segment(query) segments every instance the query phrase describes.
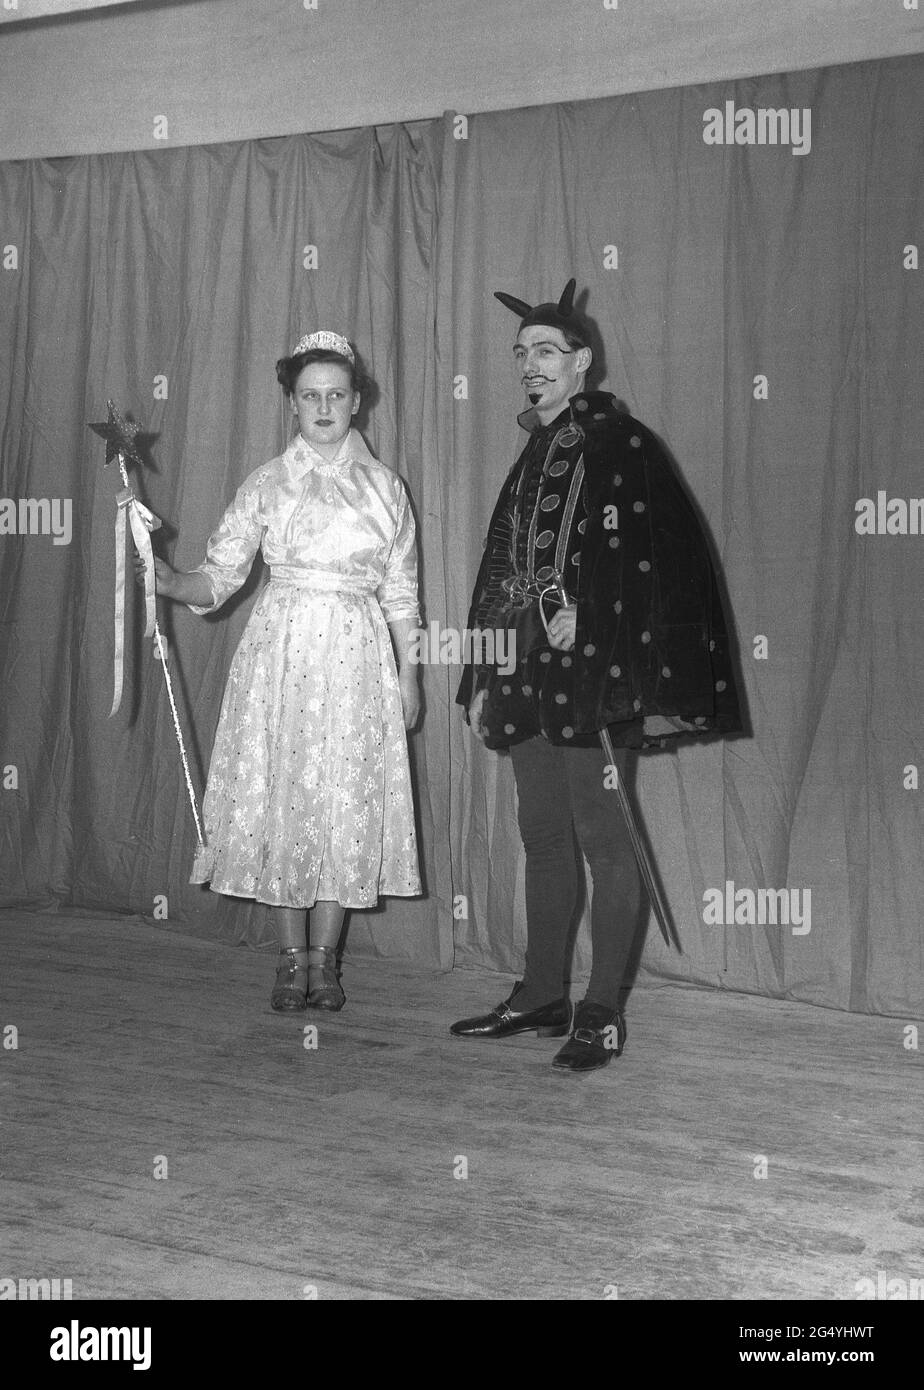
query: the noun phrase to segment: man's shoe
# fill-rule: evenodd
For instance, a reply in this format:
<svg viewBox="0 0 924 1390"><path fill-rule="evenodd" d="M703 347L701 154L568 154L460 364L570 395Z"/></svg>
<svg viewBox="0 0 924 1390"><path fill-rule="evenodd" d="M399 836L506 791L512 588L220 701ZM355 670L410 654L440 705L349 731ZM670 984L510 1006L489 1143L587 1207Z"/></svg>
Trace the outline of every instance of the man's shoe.
<svg viewBox="0 0 924 1390"><path fill-rule="evenodd" d="M623 1015L598 1004L584 1001L575 1010L574 1028L568 1041L554 1057L552 1064L556 1069L574 1072L585 1072L606 1066L613 1057L622 1054L627 1035L626 1023Z"/></svg>
<svg viewBox="0 0 924 1390"><path fill-rule="evenodd" d="M502 1038L534 1030L539 1037L557 1037L566 1035L570 1027L573 1007L563 998L544 1005L537 1009L519 1012L510 1007L521 988L521 982L517 982L509 998L487 1014L459 1021L450 1026L450 1032L456 1036L479 1038Z"/></svg>

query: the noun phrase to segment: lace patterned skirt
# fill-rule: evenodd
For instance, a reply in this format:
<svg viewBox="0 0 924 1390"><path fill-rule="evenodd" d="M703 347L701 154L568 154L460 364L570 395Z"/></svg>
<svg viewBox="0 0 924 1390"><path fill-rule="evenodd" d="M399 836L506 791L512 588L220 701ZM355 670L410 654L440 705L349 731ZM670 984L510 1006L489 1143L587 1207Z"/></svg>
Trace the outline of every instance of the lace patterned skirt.
<svg viewBox="0 0 924 1390"><path fill-rule="evenodd" d="M389 631L374 594L318 590L274 579L263 591L244 631L230 669L215 738L203 808L207 848L197 851L190 882L210 884L212 890L280 906L309 907L319 900L331 900L351 909L374 906L380 894L412 896L421 892L407 748L399 686Z"/></svg>

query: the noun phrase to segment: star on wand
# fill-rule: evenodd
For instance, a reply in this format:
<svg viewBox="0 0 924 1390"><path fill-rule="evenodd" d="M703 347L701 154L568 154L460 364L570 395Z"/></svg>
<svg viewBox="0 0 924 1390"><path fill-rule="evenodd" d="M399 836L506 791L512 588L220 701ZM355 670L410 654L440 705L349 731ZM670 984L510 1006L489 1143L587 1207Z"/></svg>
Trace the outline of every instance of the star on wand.
<svg viewBox="0 0 924 1390"><path fill-rule="evenodd" d="M126 459L143 468L143 461L135 443L136 436L146 439L155 437L141 434L141 425L127 419L117 408L113 401L109 399L107 422L89 422L89 427L106 441L105 467L117 456L124 489L117 494L115 631L114 652L114 695L110 718L121 705L124 664L125 573L126 519L127 515L136 549L144 564L146 619L145 636L154 635L156 652L163 671L188 792L200 846L204 845L197 805L167 662L167 652L157 618L154 560L149 533L160 527L161 522L135 495L129 483Z"/></svg>
<svg viewBox="0 0 924 1390"><path fill-rule="evenodd" d="M140 425L127 419L119 411L112 400L108 400L108 422L89 423L89 428L106 440L105 466L109 465L113 458L120 457L120 466L124 467L123 459L127 458L140 467L144 465L134 441L141 429ZM127 487L127 477L123 479Z"/></svg>

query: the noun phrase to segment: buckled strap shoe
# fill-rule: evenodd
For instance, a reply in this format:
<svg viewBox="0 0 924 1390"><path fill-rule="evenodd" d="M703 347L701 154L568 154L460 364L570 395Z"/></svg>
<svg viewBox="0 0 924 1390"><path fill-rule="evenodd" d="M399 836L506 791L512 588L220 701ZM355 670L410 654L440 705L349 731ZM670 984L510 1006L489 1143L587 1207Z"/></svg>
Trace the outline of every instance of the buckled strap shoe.
<svg viewBox="0 0 924 1390"><path fill-rule="evenodd" d="M344 992L340 983L339 967L335 948L311 945L309 949L307 977L308 981L307 1006L333 1012L342 1010L346 1001Z"/></svg>
<svg viewBox="0 0 924 1390"><path fill-rule="evenodd" d="M278 968L274 985L271 995L271 1006L275 1011L284 1012L302 1011L307 1008L308 959L307 952L298 948L280 948Z"/></svg>
<svg viewBox="0 0 924 1390"><path fill-rule="evenodd" d="M517 982L510 996L487 1014L461 1020L450 1026L450 1032L455 1036L479 1038L502 1038L534 1030L539 1037L563 1037L569 1032L572 1015L572 1006L563 997L533 1010L518 1011L511 1007L521 987L521 982Z"/></svg>
<svg viewBox="0 0 924 1390"><path fill-rule="evenodd" d="M614 1056L621 1055L626 1041L627 1031L624 1015L599 1004L582 1002L576 1009L573 1030L568 1041L555 1056L552 1063L554 1068L574 1072L586 1072L606 1066Z"/></svg>

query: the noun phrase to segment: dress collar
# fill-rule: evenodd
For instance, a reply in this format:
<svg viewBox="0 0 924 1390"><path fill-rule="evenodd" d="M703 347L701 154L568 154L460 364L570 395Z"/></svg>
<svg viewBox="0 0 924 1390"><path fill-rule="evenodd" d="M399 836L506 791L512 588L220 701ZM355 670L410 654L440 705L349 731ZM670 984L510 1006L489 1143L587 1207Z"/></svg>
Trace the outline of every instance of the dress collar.
<svg viewBox="0 0 924 1390"><path fill-rule="evenodd" d="M360 433L352 427L341 445L334 459L328 460L319 454L299 433L294 436L285 453L285 457L296 476L312 471L328 476L342 473L352 463L367 463L375 461Z"/></svg>

